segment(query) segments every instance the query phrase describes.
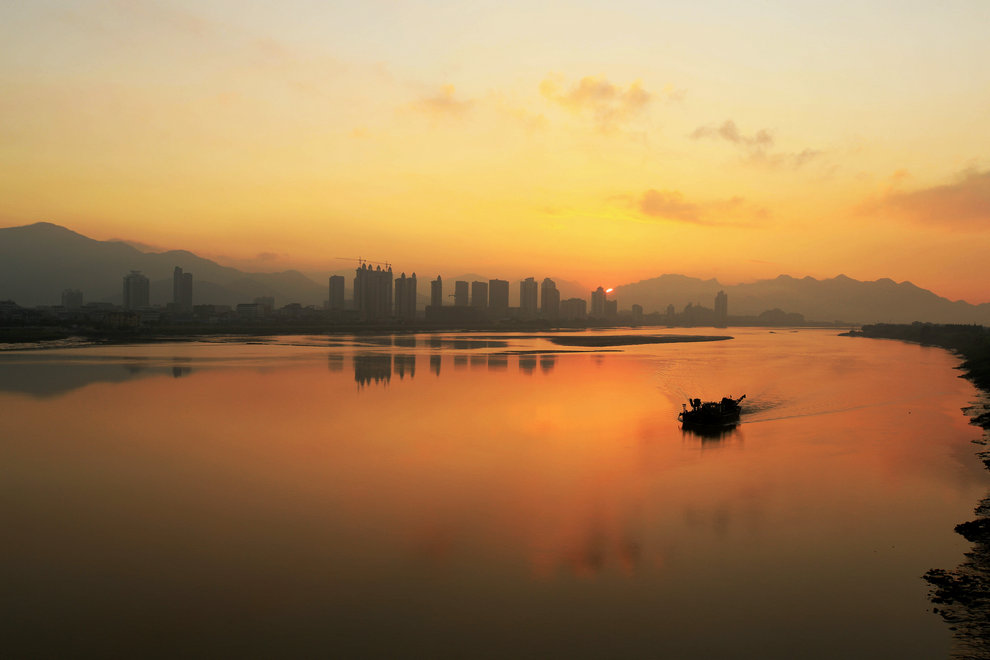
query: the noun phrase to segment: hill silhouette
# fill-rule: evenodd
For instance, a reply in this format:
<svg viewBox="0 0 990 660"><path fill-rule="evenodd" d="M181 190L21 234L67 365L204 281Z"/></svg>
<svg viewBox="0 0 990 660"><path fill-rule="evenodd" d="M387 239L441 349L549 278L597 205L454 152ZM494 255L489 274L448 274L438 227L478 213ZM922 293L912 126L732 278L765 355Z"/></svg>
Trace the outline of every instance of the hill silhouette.
<svg viewBox="0 0 990 660"><path fill-rule="evenodd" d="M98 241L52 223L42 222L30 225L0 229L0 299L11 299L23 306L51 305L59 304L62 291L68 287L82 290L87 302L101 301L119 303L122 297L122 278L131 270L141 270L151 281L151 304L165 304L172 301L172 272L176 265L194 274L194 302L233 305L261 296L275 296L277 306L294 302L320 305L327 297L327 287L313 281L297 271L274 273L248 273L218 264L187 251L143 252L132 246L119 241Z"/></svg>
<svg viewBox="0 0 990 660"><path fill-rule="evenodd" d="M722 285L715 279L703 279L670 274L618 287L613 295L624 309L638 302L646 312L663 311L672 303L679 312L687 304L701 305L711 308L717 291L724 290L728 296L730 316L757 315L766 310L777 308L792 313L801 313L808 320L859 323L909 323L915 321L942 323L990 323L990 303L974 305L964 301L951 301L907 281L898 283L886 278L870 281L859 281L840 274L834 278L819 280L811 277L795 278L784 274L772 279L734 285Z"/></svg>

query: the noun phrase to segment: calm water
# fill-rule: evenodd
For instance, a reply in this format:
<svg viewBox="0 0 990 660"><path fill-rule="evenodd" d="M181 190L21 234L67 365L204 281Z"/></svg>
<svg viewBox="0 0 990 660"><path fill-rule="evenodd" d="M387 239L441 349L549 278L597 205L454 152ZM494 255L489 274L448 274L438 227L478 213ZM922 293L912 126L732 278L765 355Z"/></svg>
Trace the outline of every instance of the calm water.
<svg viewBox="0 0 990 660"><path fill-rule="evenodd" d="M930 608L921 576L928 568L957 566L969 545L951 529L968 518L990 484L972 444L982 434L959 412L976 394L958 375L955 358L941 350L894 342L839 337L832 331L730 330L732 341L635 346L613 351L562 352L543 337L458 335L367 338L286 337L264 343L185 343L0 353L0 568L4 646L21 654L147 656L786 658L937 658L949 655L951 634ZM748 394L742 425L714 439L683 432L674 418L687 396L714 397Z"/></svg>

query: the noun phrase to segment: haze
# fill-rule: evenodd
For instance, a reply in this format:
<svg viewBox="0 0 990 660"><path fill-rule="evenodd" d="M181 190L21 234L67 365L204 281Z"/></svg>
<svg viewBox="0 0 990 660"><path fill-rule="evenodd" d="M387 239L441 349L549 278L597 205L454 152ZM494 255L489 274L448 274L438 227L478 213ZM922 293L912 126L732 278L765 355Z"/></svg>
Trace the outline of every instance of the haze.
<svg viewBox="0 0 990 660"><path fill-rule="evenodd" d="M986 302L990 263L984 256L990 221L990 90L987 2L736 3L436 2L57 2L5 3L0 13L0 227L49 220L98 239L125 238L165 249L183 248L247 270L337 270L340 256L387 260L406 272L490 272L509 279L547 272L588 285L616 285L673 271L735 283L784 274L909 280L947 297Z"/></svg>

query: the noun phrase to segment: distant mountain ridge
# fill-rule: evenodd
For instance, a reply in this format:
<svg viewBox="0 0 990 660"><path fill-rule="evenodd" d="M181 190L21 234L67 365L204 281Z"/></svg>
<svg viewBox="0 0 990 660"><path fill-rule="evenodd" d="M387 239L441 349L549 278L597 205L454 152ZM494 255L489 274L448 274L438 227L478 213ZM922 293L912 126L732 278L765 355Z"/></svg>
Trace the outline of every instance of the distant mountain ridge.
<svg viewBox="0 0 990 660"><path fill-rule="evenodd" d="M0 228L0 300L10 299L23 306L57 305L65 288L82 289L86 301L121 302L122 278L131 270L140 270L151 279L151 304L165 304L172 301L172 273L175 265L194 275L194 303L235 305L262 296L273 296L278 307L292 302L319 306L327 299L327 287L294 270L277 273L250 273L227 267L184 250L145 252L121 241L98 241L52 223L43 222L19 227ZM962 301L952 301L907 282L898 283L886 278L866 283L841 275L831 279L795 278L784 274L774 279L732 285L675 274L666 275L616 287L610 297L618 300L622 310L640 303L646 312L663 311L671 304L679 311L689 303L712 308L715 294L722 289L728 294L729 315L756 315L773 308L803 314L807 320L861 323L927 321L941 323L974 323L990 325L990 303L975 305ZM573 295L587 300L591 295L575 283L557 280L562 299ZM430 292L426 281L425 277L418 298L425 303ZM518 299L518 282L509 284L513 299ZM445 278L445 293L452 293L453 281ZM472 273L456 279L482 279Z"/></svg>
<svg viewBox="0 0 990 660"><path fill-rule="evenodd" d="M915 321L943 323L974 323L990 325L990 303L975 305L962 301L952 301L906 281L897 283L887 278L870 281L859 281L840 274L834 278L819 280L811 277L795 278L784 274L772 279L734 285L722 285L715 279L704 280L680 275L663 275L659 277L617 287L612 295L624 310L634 304L642 304L645 312L663 311L672 303L679 312L689 303L713 308L715 294L721 290L728 295L729 315L757 315L764 311L776 308L802 314L807 320L858 323L875 323L879 322L908 323Z"/></svg>
<svg viewBox="0 0 990 660"><path fill-rule="evenodd" d="M279 306L292 302L320 305L327 297L327 288L293 270L276 273L249 273L223 266L182 249L148 254L120 241L98 241L51 223L44 222L20 227L0 228L0 299L11 299L23 306L58 305L64 288L82 289L86 302L120 302L122 297L122 278L132 270L141 270L151 281L151 304L165 304L172 301L172 273L176 265L194 274L194 304L233 304L252 301L257 296L274 296Z"/></svg>

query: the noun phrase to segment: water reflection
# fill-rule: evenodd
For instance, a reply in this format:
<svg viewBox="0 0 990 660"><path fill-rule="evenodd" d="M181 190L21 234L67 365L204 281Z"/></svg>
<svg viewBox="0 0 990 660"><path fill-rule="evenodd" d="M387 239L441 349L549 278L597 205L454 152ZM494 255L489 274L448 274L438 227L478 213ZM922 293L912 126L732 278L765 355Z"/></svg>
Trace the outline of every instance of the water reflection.
<svg viewBox="0 0 990 660"><path fill-rule="evenodd" d="M434 354L430 356L430 370L437 376L439 376L441 372L442 358L441 354Z"/></svg>
<svg viewBox="0 0 990 660"><path fill-rule="evenodd" d="M533 355L519 355L519 370L527 375L532 375L537 366L537 358Z"/></svg>
<svg viewBox="0 0 990 660"><path fill-rule="evenodd" d="M328 355L328 370L331 372L341 372L344 368L344 355L339 353L332 353Z"/></svg>
<svg viewBox="0 0 990 660"><path fill-rule="evenodd" d="M540 357L540 367L542 372L547 373L552 371L556 363L556 355L551 354L547 354Z"/></svg>
<svg viewBox="0 0 990 660"><path fill-rule="evenodd" d="M682 437L701 439L702 442L709 443L718 444L734 435L737 430L738 424L734 424L718 426L701 426L685 425L681 424Z"/></svg>
<svg viewBox="0 0 990 660"><path fill-rule="evenodd" d="M353 356L354 378L360 388L372 384L383 384L387 385L390 381L392 373L392 358L389 354L366 353L358 353Z"/></svg>
<svg viewBox="0 0 990 660"><path fill-rule="evenodd" d="M503 354L490 354L488 357L488 370L494 372L507 370L508 366L508 356Z"/></svg>
<svg viewBox="0 0 990 660"><path fill-rule="evenodd" d="M411 379L415 374L416 355L395 354L394 359L394 372L399 376L400 380L404 378L407 373Z"/></svg>

